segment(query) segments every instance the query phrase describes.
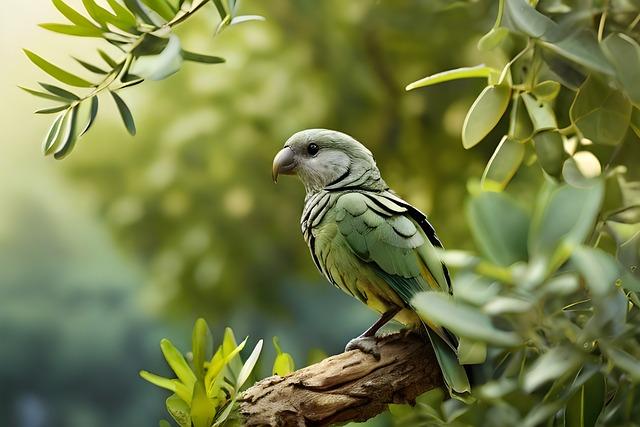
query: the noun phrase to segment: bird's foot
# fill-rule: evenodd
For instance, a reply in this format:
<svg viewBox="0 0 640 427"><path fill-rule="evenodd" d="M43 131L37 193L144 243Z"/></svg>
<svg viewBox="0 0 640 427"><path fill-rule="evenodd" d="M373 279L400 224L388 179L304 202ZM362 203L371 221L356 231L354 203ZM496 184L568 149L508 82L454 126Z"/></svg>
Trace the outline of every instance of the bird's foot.
<svg viewBox="0 0 640 427"><path fill-rule="evenodd" d="M373 356L376 360L380 360L380 352L378 348L378 344L375 336L361 336L353 339L348 342L345 348L345 352L352 350L359 350L365 353Z"/></svg>

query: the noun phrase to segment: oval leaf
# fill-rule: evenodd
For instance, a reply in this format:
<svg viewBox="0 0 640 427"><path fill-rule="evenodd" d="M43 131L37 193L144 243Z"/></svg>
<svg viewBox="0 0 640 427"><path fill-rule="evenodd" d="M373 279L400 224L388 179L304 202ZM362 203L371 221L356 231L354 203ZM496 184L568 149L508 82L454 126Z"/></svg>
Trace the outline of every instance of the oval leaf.
<svg viewBox="0 0 640 427"><path fill-rule="evenodd" d="M462 140L464 148L468 149L474 146L482 140L497 124L503 115L509 103L511 92L510 88L504 85L486 87L477 98L466 115L463 126L462 135Z"/></svg>
<svg viewBox="0 0 640 427"><path fill-rule="evenodd" d="M504 136L496 149L487 166L482 177L481 183L483 190L495 190L502 191L514 175L520 166L525 154L525 149L524 145L506 136Z"/></svg>

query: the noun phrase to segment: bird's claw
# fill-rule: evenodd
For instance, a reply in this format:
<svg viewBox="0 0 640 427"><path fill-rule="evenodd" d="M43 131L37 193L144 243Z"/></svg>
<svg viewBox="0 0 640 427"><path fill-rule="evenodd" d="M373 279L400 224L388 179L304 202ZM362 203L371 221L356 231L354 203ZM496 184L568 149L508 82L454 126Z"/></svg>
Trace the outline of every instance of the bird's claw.
<svg viewBox="0 0 640 427"><path fill-rule="evenodd" d="M380 360L380 350L379 352L377 341L375 336L371 337L357 337L353 339L348 342L345 348L345 352L352 350L359 350L374 357L376 360Z"/></svg>

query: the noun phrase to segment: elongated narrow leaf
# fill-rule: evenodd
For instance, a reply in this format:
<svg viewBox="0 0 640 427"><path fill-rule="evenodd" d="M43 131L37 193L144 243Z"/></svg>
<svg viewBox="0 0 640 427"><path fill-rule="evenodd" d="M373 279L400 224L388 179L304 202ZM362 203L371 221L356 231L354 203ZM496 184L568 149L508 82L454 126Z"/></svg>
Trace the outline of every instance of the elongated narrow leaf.
<svg viewBox="0 0 640 427"><path fill-rule="evenodd" d="M81 0L87 12L96 22L102 26L106 25L106 21L104 18L105 14L109 14L109 12L100 6L93 0Z"/></svg>
<svg viewBox="0 0 640 427"><path fill-rule="evenodd" d="M504 136L494 153L486 167L482 177L481 183L483 190L495 190L502 191L517 171L524 158L525 152L525 148L523 144L508 137Z"/></svg>
<svg viewBox="0 0 640 427"><path fill-rule="evenodd" d="M113 68L117 67L117 62L110 57L107 53L100 49L98 49L98 52L100 56L109 66Z"/></svg>
<svg viewBox="0 0 640 427"><path fill-rule="evenodd" d="M193 372L189 367L181 352L167 339L163 339L160 344L162 352L168 364L180 380L181 382L190 387L196 382L196 378Z"/></svg>
<svg viewBox="0 0 640 427"><path fill-rule="evenodd" d="M142 369L139 373L140 377L153 384L159 387L175 392L176 390L176 383L172 380L149 372Z"/></svg>
<svg viewBox="0 0 640 427"><path fill-rule="evenodd" d="M187 51L183 49L181 52L182 57L184 60L196 62L209 64L213 64L224 63L225 59L220 57L197 53Z"/></svg>
<svg viewBox="0 0 640 427"><path fill-rule="evenodd" d="M220 16L221 20L224 20L228 15L228 14L221 0L212 0Z"/></svg>
<svg viewBox="0 0 640 427"><path fill-rule="evenodd" d="M596 373L580 387L567 404L565 415L565 427L594 427L604 405L606 397L606 386L605 377L600 373Z"/></svg>
<svg viewBox="0 0 640 427"><path fill-rule="evenodd" d="M19 88L35 96L46 99L61 102L67 103L68 101L67 99L59 96L48 93L38 91L28 88L20 86L19 87Z"/></svg>
<svg viewBox="0 0 640 427"><path fill-rule="evenodd" d="M236 391L239 391L251 374L257 362L261 352L263 344L263 340L259 340L252 352L243 365L238 375L235 387Z"/></svg>
<svg viewBox="0 0 640 427"><path fill-rule="evenodd" d="M197 319L193 329L192 338L192 348L194 372L198 378L204 378L204 361L209 358L209 356L213 349L213 340L208 326L205 320L201 318Z"/></svg>
<svg viewBox="0 0 640 427"><path fill-rule="evenodd" d="M632 105L625 95L590 75L579 90L570 109L570 116L573 123L585 137L597 144L615 145L622 140L630 124Z"/></svg>
<svg viewBox="0 0 640 427"><path fill-rule="evenodd" d="M528 259L526 243L526 238L529 228L529 216L511 197L503 193L484 192L470 200L467 209L467 215L473 236L477 244L490 261L503 266L509 266L518 261L524 261Z"/></svg>
<svg viewBox="0 0 640 427"><path fill-rule="evenodd" d="M136 134L136 129L134 120L130 110L123 99L119 95L114 92L110 92L116 104L122 119L128 132L133 136Z"/></svg>
<svg viewBox="0 0 640 427"><path fill-rule="evenodd" d="M58 67L44 59L38 55L26 49L24 51L28 58L36 65L48 74L60 81L69 85L79 87L92 87L93 84Z"/></svg>
<svg viewBox="0 0 640 427"><path fill-rule="evenodd" d="M145 9L145 6L138 0L123 0L127 8L136 16L146 23L152 25L157 24L153 20L149 15Z"/></svg>
<svg viewBox="0 0 640 427"><path fill-rule="evenodd" d="M579 366L581 359L579 354L568 346L562 347L553 348L538 358L531 368L529 369L524 378L524 388L527 392L531 392L543 384L569 373L574 370Z"/></svg>
<svg viewBox="0 0 640 427"><path fill-rule="evenodd" d="M410 84L406 88L407 91L448 81L469 78L488 78L493 73L499 73L494 68L482 65L471 67L465 67L446 71L432 75L416 81Z"/></svg>
<svg viewBox="0 0 640 427"><path fill-rule="evenodd" d="M38 25L42 28L54 32L62 34L83 37L102 37L103 31L96 27L83 27L75 25L52 23L44 23Z"/></svg>
<svg viewBox="0 0 640 427"><path fill-rule="evenodd" d="M98 96L94 96L91 98L91 102L89 114L87 121L84 126L82 130L79 134L79 137L83 136L92 126L95 121L98 111L99 105Z"/></svg>
<svg viewBox="0 0 640 427"><path fill-rule="evenodd" d="M242 16L237 16L231 19L229 25L235 25L251 21L265 21L265 17L258 15L244 15Z"/></svg>
<svg viewBox="0 0 640 427"><path fill-rule="evenodd" d="M210 427L213 422L216 411L216 406L213 401L208 398L203 381L201 379L195 383L191 403L190 414L193 425L193 427Z"/></svg>
<svg viewBox="0 0 640 427"><path fill-rule="evenodd" d="M132 27L135 28L137 24L136 18L132 12L128 9L120 4L117 0L107 0L108 4L112 9L117 17Z"/></svg>
<svg viewBox="0 0 640 427"><path fill-rule="evenodd" d="M49 108L41 109L35 111L35 114L53 114L64 110L70 107L68 106L70 105L61 105L63 106L58 106Z"/></svg>
<svg viewBox="0 0 640 427"><path fill-rule="evenodd" d="M122 88L132 87L144 82L144 79L140 78L136 79L124 82L121 86L116 89L117 90L124 89Z"/></svg>
<svg viewBox="0 0 640 427"><path fill-rule="evenodd" d="M64 119L66 114L60 114L53 122L43 141L42 146L43 152L45 155L49 153L51 149L54 145L58 138L62 123Z"/></svg>
<svg viewBox="0 0 640 427"><path fill-rule="evenodd" d="M597 298L602 297L615 289L615 282L621 275L617 262L612 256L597 248L577 247L571 257L572 262L584 278L593 296Z"/></svg>
<svg viewBox="0 0 640 427"><path fill-rule="evenodd" d="M57 9L70 21L75 24L81 27L93 28L97 28L91 21L78 12L76 11L61 0L52 0L52 2Z"/></svg>
<svg viewBox="0 0 640 427"><path fill-rule="evenodd" d="M65 122L62 135L59 140L54 153L54 158L58 160L62 159L68 155L72 150L77 138L76 137L77 118L79 109L79 105L74 106Z"/></svg>
<svg viewBox="0 0 640 427"><path fill-rule="evenodd" d="M520 342L520 338L514 333L498 329L493 325L489 316L470 306L456 301L449 295L442 292L428 291L416 294L412 300L412 304L422 319L443 326L457 335L484 342L502 346L517 346Z"/></svg>
<svg viewBox="0 0 640 427"><path fill-rule="evenodd" d="M465 118L462 131L462 140L464 148L468 149L474 146L487 136L492 129L497 125L504 113L509 103L511 92L510 88L504 85L486 87L477 98L469 110Z"/></svg>
<svg viewBox="0 0 640 427"><path fill-rule="evenodd" d="M169 3L165 0L142 0L142 2L159 15L165 20L170 21L175 15L177 11L173 9Z"/></svg>
<svg viewBox="0 0 640 427"><path fill-rule="evenodd" d="M49 92L53 94L64 98L70 101L75 101L80 99L78 96L71 92L59 87L55 85L44 83L39 83L39 85Z"/></svg>
<svg viewBox="0 0 640 427"><path fill-rule="evenodd" d="M86 69L94 73L102 75L106 75L107 73L108 72L94 65L77 58L72 58Z"/></svg>

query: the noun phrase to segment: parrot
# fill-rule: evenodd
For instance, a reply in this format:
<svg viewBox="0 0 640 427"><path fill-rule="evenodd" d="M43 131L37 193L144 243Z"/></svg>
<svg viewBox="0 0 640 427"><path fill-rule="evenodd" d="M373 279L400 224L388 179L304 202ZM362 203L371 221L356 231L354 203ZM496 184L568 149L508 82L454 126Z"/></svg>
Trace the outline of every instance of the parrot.
<svg viewBox="0 0 640 427"><path fill-rule="evenodd" d="M438 253L442 245L425 214L395 194L384 181L371 152L353 137L339 131L324 129L307 129L296 133L289 138L273 160L272 177L276 183L279 175L297 175L306 191L300 225L314 263L329 282L380 314L380 318L358 337L348 342L346 350L360 350L377 357L375 333L392 319L409 328L425 328L441 370L444 382L451 396L464 400L470 394L470 385L466 370L459 362L457 354L458 339L444 328L422 319L411 305L412 296L425 290L452 293L450 276Z"/></svg>

